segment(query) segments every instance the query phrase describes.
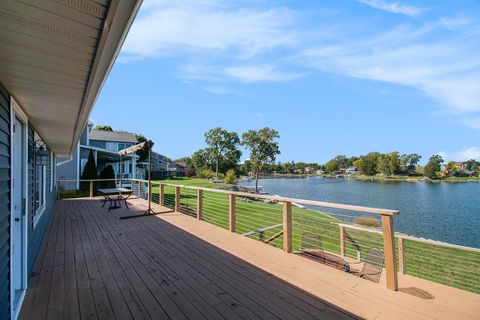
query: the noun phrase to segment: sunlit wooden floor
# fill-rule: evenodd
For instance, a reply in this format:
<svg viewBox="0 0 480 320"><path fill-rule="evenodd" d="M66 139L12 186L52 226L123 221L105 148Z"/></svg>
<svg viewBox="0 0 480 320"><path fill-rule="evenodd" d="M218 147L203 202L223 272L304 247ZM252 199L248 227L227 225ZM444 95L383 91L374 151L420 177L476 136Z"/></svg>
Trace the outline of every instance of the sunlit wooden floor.
<svg viewBox="0 0 480 320"><path fill-rule="evenodd" d="M144 211L146 207L140 203L144 200L132 200L130 210L122 209L109 211L102 207L98 199L59 200L31 277L28 291L20 315L21 319L251 319L344 319L361 318L285 281L167 221L166 218L178 216L188 222L206 226L224 234L226 241L245 241L257 245L255 241L231 234L224 230L176 213L120 221L119 217ZM167 208L156 206L157 211L170 212ZM283 252L260 244L262 248Z"/></svg>

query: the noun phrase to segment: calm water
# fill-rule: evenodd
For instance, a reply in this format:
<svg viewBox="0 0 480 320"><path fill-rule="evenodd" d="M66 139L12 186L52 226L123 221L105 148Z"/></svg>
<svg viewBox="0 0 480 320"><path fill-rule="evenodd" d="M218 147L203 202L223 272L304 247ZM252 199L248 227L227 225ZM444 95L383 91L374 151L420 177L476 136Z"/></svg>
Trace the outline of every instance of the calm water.
<svg viewBox="0 0 480 320"><path fill-rule="evenodd" d="M306 179L261 179L258 184L263 187L263 191L273 194L289 197L375 207L400 210L400 216L395 217L395 230L407 234L467 246L480 247L480 183L426 183L394 182L382 183L376 182L314 177ZM255 182L241 182L240 185L252 186Z"/></svg>

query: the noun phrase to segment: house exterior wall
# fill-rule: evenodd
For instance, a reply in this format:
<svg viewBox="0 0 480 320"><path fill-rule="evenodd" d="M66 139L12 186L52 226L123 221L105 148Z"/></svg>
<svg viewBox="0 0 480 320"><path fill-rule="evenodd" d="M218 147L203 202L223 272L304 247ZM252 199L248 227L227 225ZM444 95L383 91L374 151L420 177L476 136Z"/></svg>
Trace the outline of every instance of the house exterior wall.
<svg viewBox="0 0 480 320"><path fill-rule="evenodd" d="M10 319L11 301L10 291L11 282L10 284L11 273L20 272L20 270L10 270L11 243L10 241L11 201L11 163L16 160L12 158L10 140L11 134L10 117L11 113L9 93L0 85L0 319ZM29 277L36 259L55 205L55 189L52 178L55 168L52 164L55 159L54 155L50 151L47 145L47 150L50 155L45 165L45 206L41 214L35 218L36 212L34 212L34 194L35 190L34 177L34 158L33 153L34 147L35 135L33 127L29 124L27 132L28 143L27 156L27 192L26 196L28 218L27 216L27 262L27 274Z"/></svg>
<svg viewBox="0 0 480 320"><path fill-rule="evenodd" d="M34 165L32 147L33 149L34 133L34 129L29 124L28 133L28 143L29 147L28 164L28 188L29 192L28 197L28 245L27 243L28 249L27 265L28 275L31 271L35 262L49 222L56 202L55 189L52 183L51 174L51 162L52 160L49 156L46 166L46 185L45 208L34 225L34 219L36 214L34 207Z"/></svg>
<svg viewBox="0 0 480 320"><path fill-rule="evenodd" d="M10 202L11 192L10 187L11 173L10 168L11 162L10 133L10 107L9 96L0 83L0 319L6 319L10 318L10 219L11 209Z"/></svg>
<svg viewBox="0 0 480 320"><path fill-rule="evenodd" d="M106 141L92 140L90 140L88 145L99 148L106 149L107 149L106 145Z"/></svg>
<svg viewBox="0 0 480 320"><path fill-rule="evenodd" d="M78 154L78 147L72 154L72 158L61 157L57 158L57 176L56 174L58 180L75 180L79 178L78 171L78 161L79 163ZM61 182L58 187L61 189L71 190L77 188L77 182Z"/></svg>

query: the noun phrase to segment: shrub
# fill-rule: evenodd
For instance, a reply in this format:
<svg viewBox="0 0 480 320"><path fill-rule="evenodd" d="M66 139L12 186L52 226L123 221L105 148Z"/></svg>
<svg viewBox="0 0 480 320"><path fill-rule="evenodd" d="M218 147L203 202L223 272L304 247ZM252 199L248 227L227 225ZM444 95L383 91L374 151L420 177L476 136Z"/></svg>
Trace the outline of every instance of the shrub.
<svg viewBox="0 0 480 320"><path fill-rule="evenodd" d="M83 170L82 177L83 180L91 180L98 179L98 175L94 156L92 150L90 150L90 151L87 162ZM80 185L81 190L88 191L89 189L89 182L82 182Z"/></svg>
<svg viewBox="0 0 480 320"><path fill-rule="evenodd" d="M185 171L185 175L188 177L192 177L195 176L195 169L191 167L188 167Z"/></svg>
<svg viewBox="0 0 480 320"><path fill-rule="evenodd" d="M202 179L211 179L215 176L215 172L209 169L203 169L198 173L198 177Z"/></svg>
<svg viewBox="0 0 480 320"><path fill-rule="evenodd" d="M100 173L99 178L102 179L115 179L115 174L112 166L111 165L107 165ZM104 188L111 188L115 186L115 181L111 180L113 181L104 181L100 182L101 187Z"/></svg>
<svg viewBox="0 0 480 320"><path fill-rule="evenodd" d="M236 170L231 169L227 171L225 178L225 182L228 184L234 184L235 181L237 177L235 171Z"/></svg>
<svg viewBox="0 0 480 320"><path fill-rule="evenodd" d="M369 227L373 227L375 228L379 227L379 224L377 220L373 218L365 217L359 217L354 220L354 223L360 225Z"/></svg>

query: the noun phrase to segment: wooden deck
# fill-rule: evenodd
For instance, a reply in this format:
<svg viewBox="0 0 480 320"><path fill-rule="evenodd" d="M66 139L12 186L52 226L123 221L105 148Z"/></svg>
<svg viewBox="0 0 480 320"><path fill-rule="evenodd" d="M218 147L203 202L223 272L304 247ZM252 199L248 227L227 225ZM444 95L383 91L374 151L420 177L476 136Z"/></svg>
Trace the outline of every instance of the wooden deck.
<svg viewBox="0 0 480 320"><path fill-rule="evenodd" d="M141 212L146 209L144 200L133 200L131 210L120 209L109 212L102 208L98 199L74 199L59 201L33 272L19 319L115 319L309 319L480 319L480 296L470 293L408 276L399 276L401 292L385 290L384 278L379 285L264 244L159 206L155 206L156 212L165 212L160 215L119 221L120 216ZM419 288L434 296L434 300L424 300L418 296Z"/></svg>
<svg viewBox="0 0 480 320"><path fill-rule="evenodd" d="M119 221L120 216L145 210L144 206L133 206L130 211L123 209L109 211L101 208L99 200L61 200L58 204L32 275L29 289L20 315L20 319L133 319L353 319L350 315L312 295L267 273L155 216Z"/></svg>

